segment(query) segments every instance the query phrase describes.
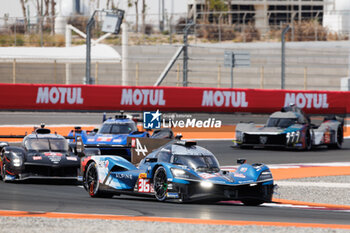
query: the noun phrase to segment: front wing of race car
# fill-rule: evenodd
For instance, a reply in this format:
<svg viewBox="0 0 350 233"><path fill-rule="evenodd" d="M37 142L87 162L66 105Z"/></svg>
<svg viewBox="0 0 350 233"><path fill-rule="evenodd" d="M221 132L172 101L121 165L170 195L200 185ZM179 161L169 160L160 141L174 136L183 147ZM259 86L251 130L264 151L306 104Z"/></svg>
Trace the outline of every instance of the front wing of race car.
<svg viewBox="0 0 350 233"><path fill-rule="evenodd" d="M258 146L267 147L279 147L288 148L303 149L305 146L305 131L291 131L293 132L273 133L268 134L264 133L254 133L236 132L236 139L233 141L236 146L241 147L247 146L248 147Z"/></svg>
<svg viewBox="0 0 350 233"><path fill-rule="evenodd" d="M180 199L183 201L191 201L208 200L215 201L234 200L243 201L254 200L258 200L262 202L271 202L274 186L273 181L261 182L254 182L246 184L234 184L230 185L226 184L209 183L204 181L199 182L197 181L190 181L185 183L180 181L174 181L168 183L168 189L167 198Z"/></svg>

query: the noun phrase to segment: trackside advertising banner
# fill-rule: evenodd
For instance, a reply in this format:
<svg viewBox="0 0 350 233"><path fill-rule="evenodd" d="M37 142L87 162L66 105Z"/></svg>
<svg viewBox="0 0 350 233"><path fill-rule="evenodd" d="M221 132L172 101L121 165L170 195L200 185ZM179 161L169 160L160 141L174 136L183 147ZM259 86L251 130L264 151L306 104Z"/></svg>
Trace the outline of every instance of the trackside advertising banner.
<svg viewBox="0 0 350 233"><path fill-rule="evenodd" d="M5 110L85 110L106 111L129 110L138 111L155 110L179 112L222 112L231 113L236 112L269 113L279 110L284 106L294 103L308 113L327 113L342 114L350 112L350 93L337 91L312 91L278 90L244 89L182 87L116 86L88 85L55 85L33 84L0 84L0 109Z"/></svg>

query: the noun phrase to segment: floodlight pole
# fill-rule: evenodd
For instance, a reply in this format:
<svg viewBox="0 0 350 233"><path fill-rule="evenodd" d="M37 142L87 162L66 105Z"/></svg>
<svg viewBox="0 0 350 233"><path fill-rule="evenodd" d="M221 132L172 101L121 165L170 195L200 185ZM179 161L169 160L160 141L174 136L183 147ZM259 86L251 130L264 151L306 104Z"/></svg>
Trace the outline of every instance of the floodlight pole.
<svg viewBox="0 0 350 233"><path fill-rule="evenodd" d="M186 25L185 29L184 30L184 36L183 40L184 44L183 49L183 86L186 87L188 86L188 30L191 29L189 28L195 24L193 23Z"/></svg>
<svg viewBox="0 0 350 233"><path fill-rule="evenodd" d="M288 24L287 27L283 29L281 37L282 46L281 51L281 89L285 89L285 36L288 31L290 28L290 26Z"/></svg>
<svg viewBox="0 0 350 233"><path fill-rule="evenodd" d="M96 12L115 13L115 11L114 10L96 9L91 16L87 24L86 29L86 69L85 80L85 84L91 84L90 81L91 81L90 77L91 73L91 29L93 25L95 20L94 19ZM124 11L120 10L117 11L119 12L123 12L123 16L124 15Z"/></svg>
<svg viewBox="0 0 350 233"><path fill-rule="evenodd" d="M90 84L91 66L91 29L94 23L94 17L97 11L103 11L101 10L95 10L89 20L86 27L86 69L85 80L85 84Z"/></svg>

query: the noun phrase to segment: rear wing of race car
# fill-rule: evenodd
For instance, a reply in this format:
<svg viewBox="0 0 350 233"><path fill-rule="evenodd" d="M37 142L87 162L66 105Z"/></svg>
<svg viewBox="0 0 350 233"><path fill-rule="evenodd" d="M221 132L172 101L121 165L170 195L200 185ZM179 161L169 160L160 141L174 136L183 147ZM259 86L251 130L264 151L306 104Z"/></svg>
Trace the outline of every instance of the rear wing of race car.
<svg viewBox="0 0 350 233"><path fill-rule="evenodd" d="M174 139L166 139L150 138L146 138L128 137L127 141L127 145L131 146L130 147L131 153L131 163L136 164L138 163L150 153L155 150L173 140Z"/></svg>
<svg viewBox="0 0 350 233"><path fill-rule="evenodd" d="M334 115L330 115L332 116L326 116L323 121L324 122L330 120L336 120L342 123L340 124L343 125L344 125L344 119L345 118Z"/></svg>
<svg viewBox="0 0 350 233"><path fill-rule="evenodd" d="M146 156L153 151L175 139L176 140L180 140L182 136L181 134L174 137L174 135L173 131L169 128L163 128L155 130L150 138L128 137L127 140L127 146L130 147L131 155L131 163L136 164L140 162Z"/></svg>

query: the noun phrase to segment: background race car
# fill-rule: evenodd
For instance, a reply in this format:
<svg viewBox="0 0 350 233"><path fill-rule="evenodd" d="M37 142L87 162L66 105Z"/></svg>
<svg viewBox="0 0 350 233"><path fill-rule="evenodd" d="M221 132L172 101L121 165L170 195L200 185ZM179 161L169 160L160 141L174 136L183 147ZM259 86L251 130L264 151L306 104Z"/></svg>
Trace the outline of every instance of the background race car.
<svg viewBox="0 0 350 233"><path fill-rule="evenodd" d="M213 154L204 148L196 145L193 141L172 140L154 151L143 158L137 167L130 162L119 156L90 156L82 158L82 167L83 183L85 188L91 197L110 197L121 194L152 196L160 201L171 200L176 200L180 202L187 202L199 200L209 200L213 201L228 200L238 200L247 205L257 205L271 201L274 187L272 175L268 167L263 164L244 164L246 160L239 160L240 165L235 172L224 171L220 169L219 163Z"/></svg>
<svg viewBox="0 0 350 233"><path fill-rule="evenodd" d="M322 123L318 126L311 124L309 117L306 116L302 110L294 106L289 107L284 107L281 111L273 113L269 118L266 125L260 127L252 123L239 123L236 127L236 138L234 141L235 145L241 148L250 148L256 146L264 147L275 146L308 150L315 146L327 145L330 148L341 148L343 141L343 119L333 116L324 119Z"/></svg>
<svg viewBox="0 0 350 233"><path fill-rule="evenodd" d="M89 132L81 129L81 127L77 127L68 134L68 136L74 138L69 141L73 142L77 142L78 137L80 137L85 148L99 148L101 155L118 155L123 157L127 159L127 160L131 160L131 153L130 149L134 146L135 138L147 138L168 139L172 139L174 135L171 129L166 128L158 129L154 130L153 133L143 131L139 131L137 127L137 123L140 119L135 116L124 114L122 111L121 114L115 116L115 118L110 118L106 119L106 114L103 115L103 123L100 129L96 129ZM133 138L134 140L130 140Z"/></svg>
<svg viewBox="0 0 350 233"><path fill-rule="evenodd" d="M107 119L105 113L103 116L103 123L99 129L96 129L90 132L83 130L78 126L67 135L76 138L71 140L71 142L76 141L77 137L81 137L83 143L86 148L98 148L103 155L111 155L117 154L125 157L126 158L130 158L130 147L127 143L127 138L131 136L134 137L148 137L151 135L147 132L142 132L138 130L136 122L137 122L137 119L130 115L124 114L122 111L121 114L116 115L115 118L111 118L111 117Z"/></svg>
<svg viewBox="0 0 350 233"><path fill-rule="evenodd" d="M79 177L80 159L77 155L73 153L71 149L75 145L69 145L65 137L57 134L51 134L50 129L44 128L44 124L40 128L36 129L33 133L26 136L1 136L1 138L24 138L20 146L11 146L5 142L0 143L1 147L0 161L1 173L1 177L3 181L21 180L30 179L59 179L82 180Z"/></svg>

